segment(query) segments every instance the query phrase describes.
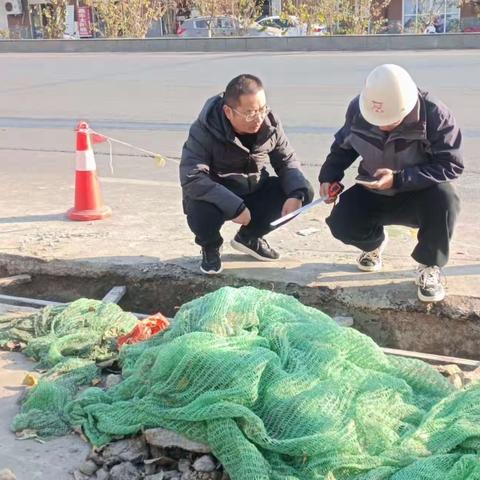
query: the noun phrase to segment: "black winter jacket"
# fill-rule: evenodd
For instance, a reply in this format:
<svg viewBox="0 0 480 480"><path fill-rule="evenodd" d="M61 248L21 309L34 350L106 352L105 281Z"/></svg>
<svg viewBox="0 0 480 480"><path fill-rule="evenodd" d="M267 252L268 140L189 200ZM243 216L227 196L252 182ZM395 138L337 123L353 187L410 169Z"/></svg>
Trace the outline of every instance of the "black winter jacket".
<svg viewBox="0 0 480 480"><path fill-rule="evenodd" d="M344 175L344 171L361 155L362 160L359 166L359 174L373 175L378 168L389 168L395 172L393 188L385 191L371 190L375 193L393 195L399 192L424 189L435 184L455 180L463 171L463 157L461 149L462 135L454 117L448 107L425 92L419 91L419 99L415 108L404 120L401 125L388 134L383 132L379 128L368 123L361 115L358 96L349 105L344 126L337 132L329 154L320 171L319 178L320 182L340 181Z"/></svg>
<svg viewBox="0 0 480 480"><path fill-rule="evenodd" d="M239 140L223 111L223 98L219 95L208 100L197 119L191 126L188 138L183 148L180 166L180 179L185 203L190 199L212 203L224 212L226 220L235 218L242 209L243 197L258 190L269 175L265 167L270 163L280 179L285 194L289 196L298 191L307 190L309 185L300 168L300 164L293 149L290 145L277 116L270 112L257 136L257 141L249 151Z"/></svg>

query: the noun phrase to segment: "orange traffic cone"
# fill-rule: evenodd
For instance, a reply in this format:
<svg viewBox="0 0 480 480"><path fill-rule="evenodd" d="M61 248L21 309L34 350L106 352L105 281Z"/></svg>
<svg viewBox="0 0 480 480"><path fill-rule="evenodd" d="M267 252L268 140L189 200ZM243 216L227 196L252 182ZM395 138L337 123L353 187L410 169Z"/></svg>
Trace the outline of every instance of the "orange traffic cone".
<svg viewBox="0 0 480 480"><path fill-rule="evenodd" d="M71 220L82 221L87 221L104 219L112 214L111 209L103 204L96 172L96 166L93 149L92 150L89 125L85 122L80 122L77 127L76 150L76 171L75 194L75 206L66 213Z"/></svg>

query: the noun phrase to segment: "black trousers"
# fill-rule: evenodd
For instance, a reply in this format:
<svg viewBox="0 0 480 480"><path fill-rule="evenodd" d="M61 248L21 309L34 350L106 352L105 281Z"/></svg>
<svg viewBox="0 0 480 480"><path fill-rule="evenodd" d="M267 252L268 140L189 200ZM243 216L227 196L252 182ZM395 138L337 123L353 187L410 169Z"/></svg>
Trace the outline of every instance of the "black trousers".
<svg viewBox="0 0 480 480"><path fill-rule="evenodd" d="M341 195L339 201L326 221L334 237L346 244L355 246L363 251L371 251L379 247L384 239L384 225L401 225L418 228L418 243L411 255L419 263L430 266L436 265L442 267L448 262L449 254L449 246L457 217L460 210L460 201L451 183L442 183L423 190L400 193L391 197L372 192L360 185L355 185Z"/></svg>
<svg viewBox="0 0 480 480"><path fill-rule="evenodd" d="M270 226L270 222L280 217L283 205L288 198L281 187L279 177L269 177L261 188L252 194L243 197L245 204L250 211L252 219L249 225L240 227L241 235L247 238L260 238L276 228ZM185 204L188 225L195 236L195 242L202 247L211 246L219 247L223 242L220 231L226 220L222 211L213 204L202 201L187 200ZM309 184L304 204L310 203L313 198L313 190Z"/></svg>

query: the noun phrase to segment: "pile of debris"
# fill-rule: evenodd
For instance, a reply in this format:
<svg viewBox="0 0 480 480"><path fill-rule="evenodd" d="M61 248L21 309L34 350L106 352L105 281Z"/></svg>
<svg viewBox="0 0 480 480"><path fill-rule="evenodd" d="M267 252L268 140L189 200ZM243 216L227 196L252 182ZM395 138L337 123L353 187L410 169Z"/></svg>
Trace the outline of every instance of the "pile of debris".
<svg viewBox="0 0 480 480"><path fill-rule="evenodd" d="M174 432L160 428L145 430L143 435L118 441L110 444L101 449L92 449L86 460L73 475L75 480L229 480L229 476L218 462L211 454L210 448L206 445L191 441Z"/></svg>

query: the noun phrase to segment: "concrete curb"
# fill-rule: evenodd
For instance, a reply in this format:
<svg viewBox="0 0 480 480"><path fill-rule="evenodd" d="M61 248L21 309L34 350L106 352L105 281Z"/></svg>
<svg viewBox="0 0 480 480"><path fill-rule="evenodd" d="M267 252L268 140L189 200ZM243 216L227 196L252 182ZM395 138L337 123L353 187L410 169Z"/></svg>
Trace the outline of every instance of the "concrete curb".
<svg viewBox="0 0 480 480"><path fill-rule="evenodd" d="M175 38L119 39L44 40L0 40L0 53L74 53L97 52L238 52L254 52L258 51L281 52L304 51L375 51L398 50L441 50L480 49L480 33L453 33L451 34L421 35L404 34L400 35L329 36L315 37L268 37L254 38L250 37L240 38L222 37L210 39L200 38L185 39Z"/></svg>
<svg viewBox="0 0 480 480"><path fill-rule="evenodd" d="M410 287L389 284L379 287L358 287L354 289L332 288L281 282L267 282L239 276L227 271L224 275L206 277L176 265L163 262L132 265L83 260L44 260L32 257L0 253L0 275L28 274L32 276L32 284L2 289L2 293L63 302L71 301L82 296L101 299L113 285L127 285L127 293L120 303L127 310L151 313L161 310L165 315L173 316L179 306L188 301L227 285L237 287L248 285L294 296L307 305L323 310L332 316L347 315L354 318L354 327L370 336L381 346L476 359L480 342L480 298L451 296L445 301L435 305L425 305L413 299Z"/></svg>

